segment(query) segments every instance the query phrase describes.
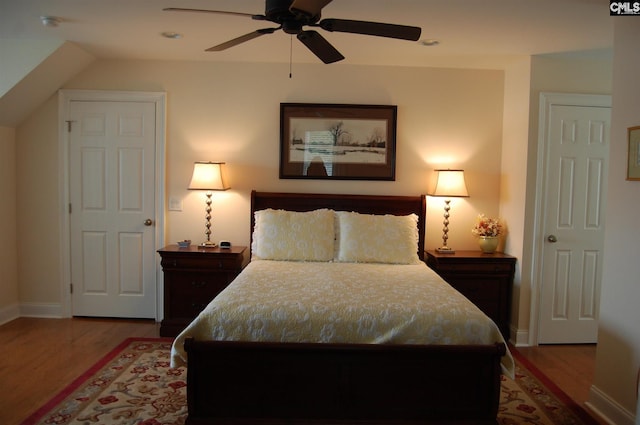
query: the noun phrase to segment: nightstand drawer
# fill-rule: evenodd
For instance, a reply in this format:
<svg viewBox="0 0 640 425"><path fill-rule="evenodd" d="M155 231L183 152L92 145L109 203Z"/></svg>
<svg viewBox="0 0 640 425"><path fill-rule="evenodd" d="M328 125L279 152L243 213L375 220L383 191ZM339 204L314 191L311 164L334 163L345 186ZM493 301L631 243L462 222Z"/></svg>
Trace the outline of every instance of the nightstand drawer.
<svg viewBox="0 0 640 425"><path fill-rule="evenodd" d="M165 289L165 293L168 297L167 310L164 315L174 318L186 318L191 319L198 315L210 301L222 291L233 278L226 273L195 273L183 271L172 276Z"/></svg>
<svg viewBox="0 0 640 425"><path fill-rule="evenodd" d="M442 262L438 264L438 271L444 274L448 272L463 273L470 273L477 274L488 273L492 274L497 273L511 273L513 268L512 264L508 263L475 263L477 262L469 263L450 263Z"/></svg>
<svg viewBox="0 0 640 425"><path fill-rule="evenodd" d="M475 302L477 300L499 300L501 295L501 287L492 280L474 279L473 280L467 279L462 279L458 278L452 280L452 286L468 298Z"/></svg>
<svg viewBox="0 0 640 425"><path fill-rule="evenodd" d="M486 299L484 300L475 300L474 304L485 314L490 318L498 325L502 319L503 320L501 311L501 307L499 303L495 300Z"/></svg>
<svg viewBox="0 0 640 425"><path fill-rule="evenodd" d="M173 302L171 306L171 312L174 318L178 318L183 317L191 319L197 316L209 303L213 298L208 299L196 298L181 298Z"/></svg>
<svg viewBox="0 0 640 425"><path fill-rule="evenodd" d="M191 319L196 317L216 295L204 296L194 296L184 295L176 299L171 302L172 317L177 318L187 318Z"/></svg>
<svg viewBox="0 0 640 425"><path fill-rule="evenodd" d="M183 272L175 274L174 278L170 280L170 287L168 289L171 296L197 296L206 297L211 295L215 296L224 289L233 278L226 273L218 273L214 274L206 273Z"/></svg>
<svg viewBox="0 0 640 425"><path fill-rule="evenodd" d="M236 269L242 267L242 257L222 257L196 256L194 257L173 257L163 258L161 262L162 268L165 270L179 269L204 270L229 269Z"/></svg>

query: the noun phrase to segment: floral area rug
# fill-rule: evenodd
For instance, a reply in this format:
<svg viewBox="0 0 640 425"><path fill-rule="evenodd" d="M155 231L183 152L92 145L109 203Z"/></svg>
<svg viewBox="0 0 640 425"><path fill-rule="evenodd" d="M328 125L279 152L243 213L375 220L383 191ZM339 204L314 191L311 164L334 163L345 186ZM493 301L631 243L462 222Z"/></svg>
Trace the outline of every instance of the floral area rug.
<svg viewBox="0 0 640 425"><path fill-rule="evenodd" d="M170 369L170 358L171 340L164 339L131 338L124 341L109 354L50 401L23 422L23 425L42 424L71 425L90 424L147 425L183 425L187 416L186 395L186 368Z"/></svg>
<svg viewBox="0 0 640 425"><path fill-rule="evenodd" d="M141 425L183 425L187 416L186 397L186 368L169 368L170 341L166 339L150 339L132 338L126 340L93 367L24 421L22 425L92 425L96 424ZM595 421L584 411L559 390L554 384L512 349L516 360L516 380L503 377L498 419L499 425L551 425L555 424L572 425L596 425Z"/></svg>

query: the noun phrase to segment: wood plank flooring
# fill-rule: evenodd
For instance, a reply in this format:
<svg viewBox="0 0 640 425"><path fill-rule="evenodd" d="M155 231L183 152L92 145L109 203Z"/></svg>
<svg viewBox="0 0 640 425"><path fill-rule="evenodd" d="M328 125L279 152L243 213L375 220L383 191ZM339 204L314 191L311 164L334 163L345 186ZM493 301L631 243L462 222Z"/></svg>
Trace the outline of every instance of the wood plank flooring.
<svg viewBox="0 0 640 425"><path fill-rule="evenodd" d="M597 348L596 344L576 344L574 345L544 345L532 347L519 347L515 349L528 360L577 404L581 406L587 413L591 414L600 425L612 425L593 413L585 404L589 397L590 389L594 379L596 352Z"/></svg>
<svg viewBox="0 0 640 425"><path fill-rule="evenodd" d="M153 321L79 318L67 319L51 319L19 318L0 327L0 345L2 352L0 359L0 425L17 425L88 369L127 337L159 337L159 325ZM535 347L520 347L516 349L533 363L580 406L587 400L595 366L595 345L555 345Z"/></svg>
<svg viewBox="0 0 640 425"><path fill-rule="evenodd" d="M0 424L7 425L19 424L38 408L44 404L128 337L159 337L159 326L153 321L140 321L93 319L49 319L19 318L0 327L0 345L2 352L0 359Z"/></svg>
<svg viewBox="0 0 640 425"><path fill-rule="evenodd" d="M517 350L549 378L573 400L582 405L588 400L590 388L594 377L596 349L596 344L586 345L546 345L534 347L518 347Z"/></svg>

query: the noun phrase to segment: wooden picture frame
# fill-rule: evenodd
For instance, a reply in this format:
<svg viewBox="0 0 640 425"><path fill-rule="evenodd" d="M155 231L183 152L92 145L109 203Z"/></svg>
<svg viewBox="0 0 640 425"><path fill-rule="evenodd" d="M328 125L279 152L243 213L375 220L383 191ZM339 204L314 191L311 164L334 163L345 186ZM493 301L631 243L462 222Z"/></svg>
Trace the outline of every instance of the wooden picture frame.
<svg viewBox="0 0 640 425"><path fill-rule="evenodd" d="M395 180L396 130L397 106L393 105L308 104L301 103L280 103L280 179L374 180Z"/></svg>
<svg viewBox="0 0 640 425"><path fill-rule="evenodd" d="M640 181L640 126L636 126L628 128L628 153L627 176L626 180L633 181Z"/></svg>

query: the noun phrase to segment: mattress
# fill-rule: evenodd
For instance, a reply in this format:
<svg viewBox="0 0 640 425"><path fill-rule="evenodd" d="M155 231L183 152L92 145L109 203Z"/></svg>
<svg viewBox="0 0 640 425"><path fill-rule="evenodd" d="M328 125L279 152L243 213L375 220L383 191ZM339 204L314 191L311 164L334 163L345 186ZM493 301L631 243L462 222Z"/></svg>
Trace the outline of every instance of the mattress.
<svg viewBox="0 0 640 425"><path fill-rule="evenodd" d="M208 305L190 325L181 332L173 343L171 361L173 367L186 365L187 357L183 347L185 338L190 337L202 340L339 343L470 345L491 344L504 341L497 325L480 310L423 263L406 265L359 263L253 260L233 282L213 300ZM508 351L502 361L504 372L511 375L513 371L513 361Z"/></svg>

